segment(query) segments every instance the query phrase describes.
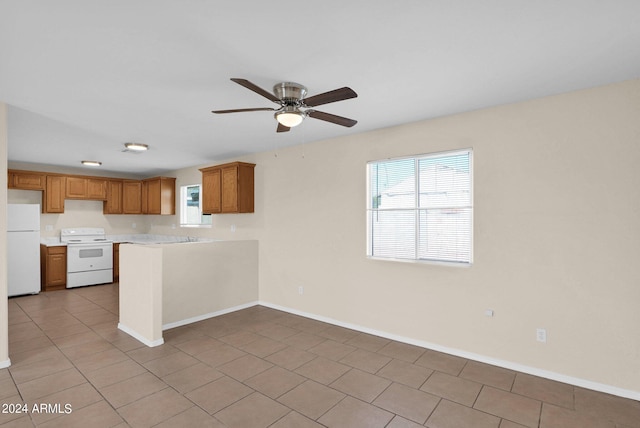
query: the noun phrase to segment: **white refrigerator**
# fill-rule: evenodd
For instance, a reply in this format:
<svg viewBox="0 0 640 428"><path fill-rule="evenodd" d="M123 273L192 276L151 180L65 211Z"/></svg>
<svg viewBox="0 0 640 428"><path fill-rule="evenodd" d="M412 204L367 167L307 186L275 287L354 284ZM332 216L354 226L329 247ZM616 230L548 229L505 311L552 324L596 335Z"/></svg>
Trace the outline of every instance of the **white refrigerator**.
<svg viewBox="0 0 640 428"><path fill-rule="evenodd" d="M8 266L7 270L8 278L8 296L13 296L29 294L35 294L40 293L40 204L8 204L7 233Z"/></svg>

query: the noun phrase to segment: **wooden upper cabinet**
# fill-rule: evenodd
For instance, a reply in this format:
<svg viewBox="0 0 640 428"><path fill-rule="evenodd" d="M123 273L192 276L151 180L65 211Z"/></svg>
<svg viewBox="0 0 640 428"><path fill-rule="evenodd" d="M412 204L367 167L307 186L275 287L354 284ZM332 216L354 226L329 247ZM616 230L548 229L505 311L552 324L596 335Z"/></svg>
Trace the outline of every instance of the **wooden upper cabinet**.
<svg viewBox="0 0 640 428"><path fill-rule="evenodd" d="M8 170L8 188L43 191L42 213L64 213L64 199L98 200L104 201L103 214L147 214L174 215L176 202L175 177L156 177L144 180L137 180L87 176L17 170Z"/></svg>
<svg viewBox="0 0 640 428"><path fill-rule="evenodd" d="M220 213L250 213L254 212L254 172L255 164L240 162L233 162L227 164L219 165L207 168L201 169L203 187L202 191L203 203L203 213L209 214Z"/></svg>
<svg viewBox="0 0 640 428"><path fill-rule="evenodd" d="M78 177L67 177L66 181L65 194L66 199L86 199L87 193L87 182L86 178Z"/></svg>
<svg viewBox="0 0 640 428"><path fill-rule="evenodd" d="M44 190L46 185L46 174L38 172L13 170L8 170L9 177L8 188L27 190Z"/></svg>
<svg viewBox="0 0 640 428"><path fill-rule="evenodd" d="M67 199L78 199L101 200L106 200L107 179L73 176L66 176L66 184L65 195Z"/></svg>
<svg viewBox="0 0 640 428"><path fill-rule="evenodd" d="M43 210L44 213L64 213L64 204L66 184L66 176L50 175L46 175L46 186L43 199L44 199Z"/></svg>
<svg viewBox="0 0 640 428"><path fill-rule="evenodd" d="M107 196L107 185L108 181L106 179L96 178L87 178L87 199L96 200L106 200Z"/></svg>
<svg viewBox="0 0 640 428"><path fill-rule="evenodd" d="M147 214L170 215L175 215L175 178L167 177L157 177L143 180L143 212Z"/></svg>
<svg viewBox="0 0 640 428"><path fill-rule="evenodd" d="M217 168L202 172L202 208L204 214L222 213L221 188L221 168Z"/></svg>
<svg viewBox="0 0 640 428"><path fill-rule="evenodd" d="M239 170L238 166L233 165L231 166L223 167L221 170L221 185L222 189L221 198L222 212L228 213L229 212L239 212L239 196L238 191L239 185L238 181L239 175Z"/></svg>
<svg viewBox="0 0 640 428"><path fill-rule="evenodd" d="M142 182L138 180L124 180L122 188L122 214L142 214Z"/></svg>
<svg viewBox="0 0 640 428"><path fill-rule="evenodd" d="M123 180L107 180L107 197L104 202L103 209L103 214L123 214L123 209L122 205L123 201Z"/></svg>

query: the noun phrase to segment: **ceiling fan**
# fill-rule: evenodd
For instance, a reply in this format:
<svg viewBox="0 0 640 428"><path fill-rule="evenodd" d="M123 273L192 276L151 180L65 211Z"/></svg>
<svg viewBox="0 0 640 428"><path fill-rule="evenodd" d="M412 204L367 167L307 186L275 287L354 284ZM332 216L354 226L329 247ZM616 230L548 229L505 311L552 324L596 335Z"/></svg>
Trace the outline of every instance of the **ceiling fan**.
<svg viewBox="0 0 640 428"><path fill-rule="evenodd" d="M307 90L305 86L292 82L282 82L273 86L273 94L245 79L230 78L236 83L280 105L280 108L253 108L222 110L215 110L211 113L220 114L259 111L275 111L274 117L278 121L277 132L288 132L291 128L300 124L307 116L347 127L352 127L358 122L355 120L315 110L309 108L357 97L356 93L351 89L347 87L340 88L306 98Z"/></svg>

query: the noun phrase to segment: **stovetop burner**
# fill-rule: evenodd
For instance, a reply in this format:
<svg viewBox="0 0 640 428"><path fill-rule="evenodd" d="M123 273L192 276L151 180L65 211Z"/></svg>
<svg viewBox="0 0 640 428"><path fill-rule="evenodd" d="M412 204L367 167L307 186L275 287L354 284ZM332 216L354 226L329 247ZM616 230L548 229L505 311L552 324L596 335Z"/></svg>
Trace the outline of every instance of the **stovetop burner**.
<svg viewBox="0 0 640 428"><path fill-rule="evenodd" d="M104 228L67 228L61 230L60 240L64 243L83 243L100 242L104 243L110 241L106 239Z"/></svg>

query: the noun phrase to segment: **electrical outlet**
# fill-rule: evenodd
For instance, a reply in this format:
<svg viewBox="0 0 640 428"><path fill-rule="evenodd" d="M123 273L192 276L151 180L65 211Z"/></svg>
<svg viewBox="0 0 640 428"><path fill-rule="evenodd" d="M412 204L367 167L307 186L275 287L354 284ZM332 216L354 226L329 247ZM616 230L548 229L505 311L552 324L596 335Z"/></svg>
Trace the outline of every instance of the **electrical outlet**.
<svg viewBox="0 0 640 428"><path fill-rule="evenodd" d="M484 313L485 315L485 316L489 317L493 317L494 315L494 311L491 309L486 309Z"/></svg>
<svg viewBox="0 0 640 428"><path fill-rule="evenodd" d="M305 294L304 293L304 288L303 286L299 286L298 289L298 293L301 295Z"/></svg>
<svg viewBox="0 0 640 428"><path fill-rule="evenodd" d="M235 232L236 230L236 225L231 225L230 230L232 231L230 232Z"/></svg>
<svg viewBox="0 0 640 428"><path fill-rule="evenodd" d="M538 342L545 343L547 342L547 333L546 329L542 328L538 328L537 330L536 328L536 339Z"/></svg>
<svg viewBox="0 0 640 428"><path fill-rule="evenodd" d="M132 223L132 228L135 229L136 229L137 226L136 223Z"/></svg>

